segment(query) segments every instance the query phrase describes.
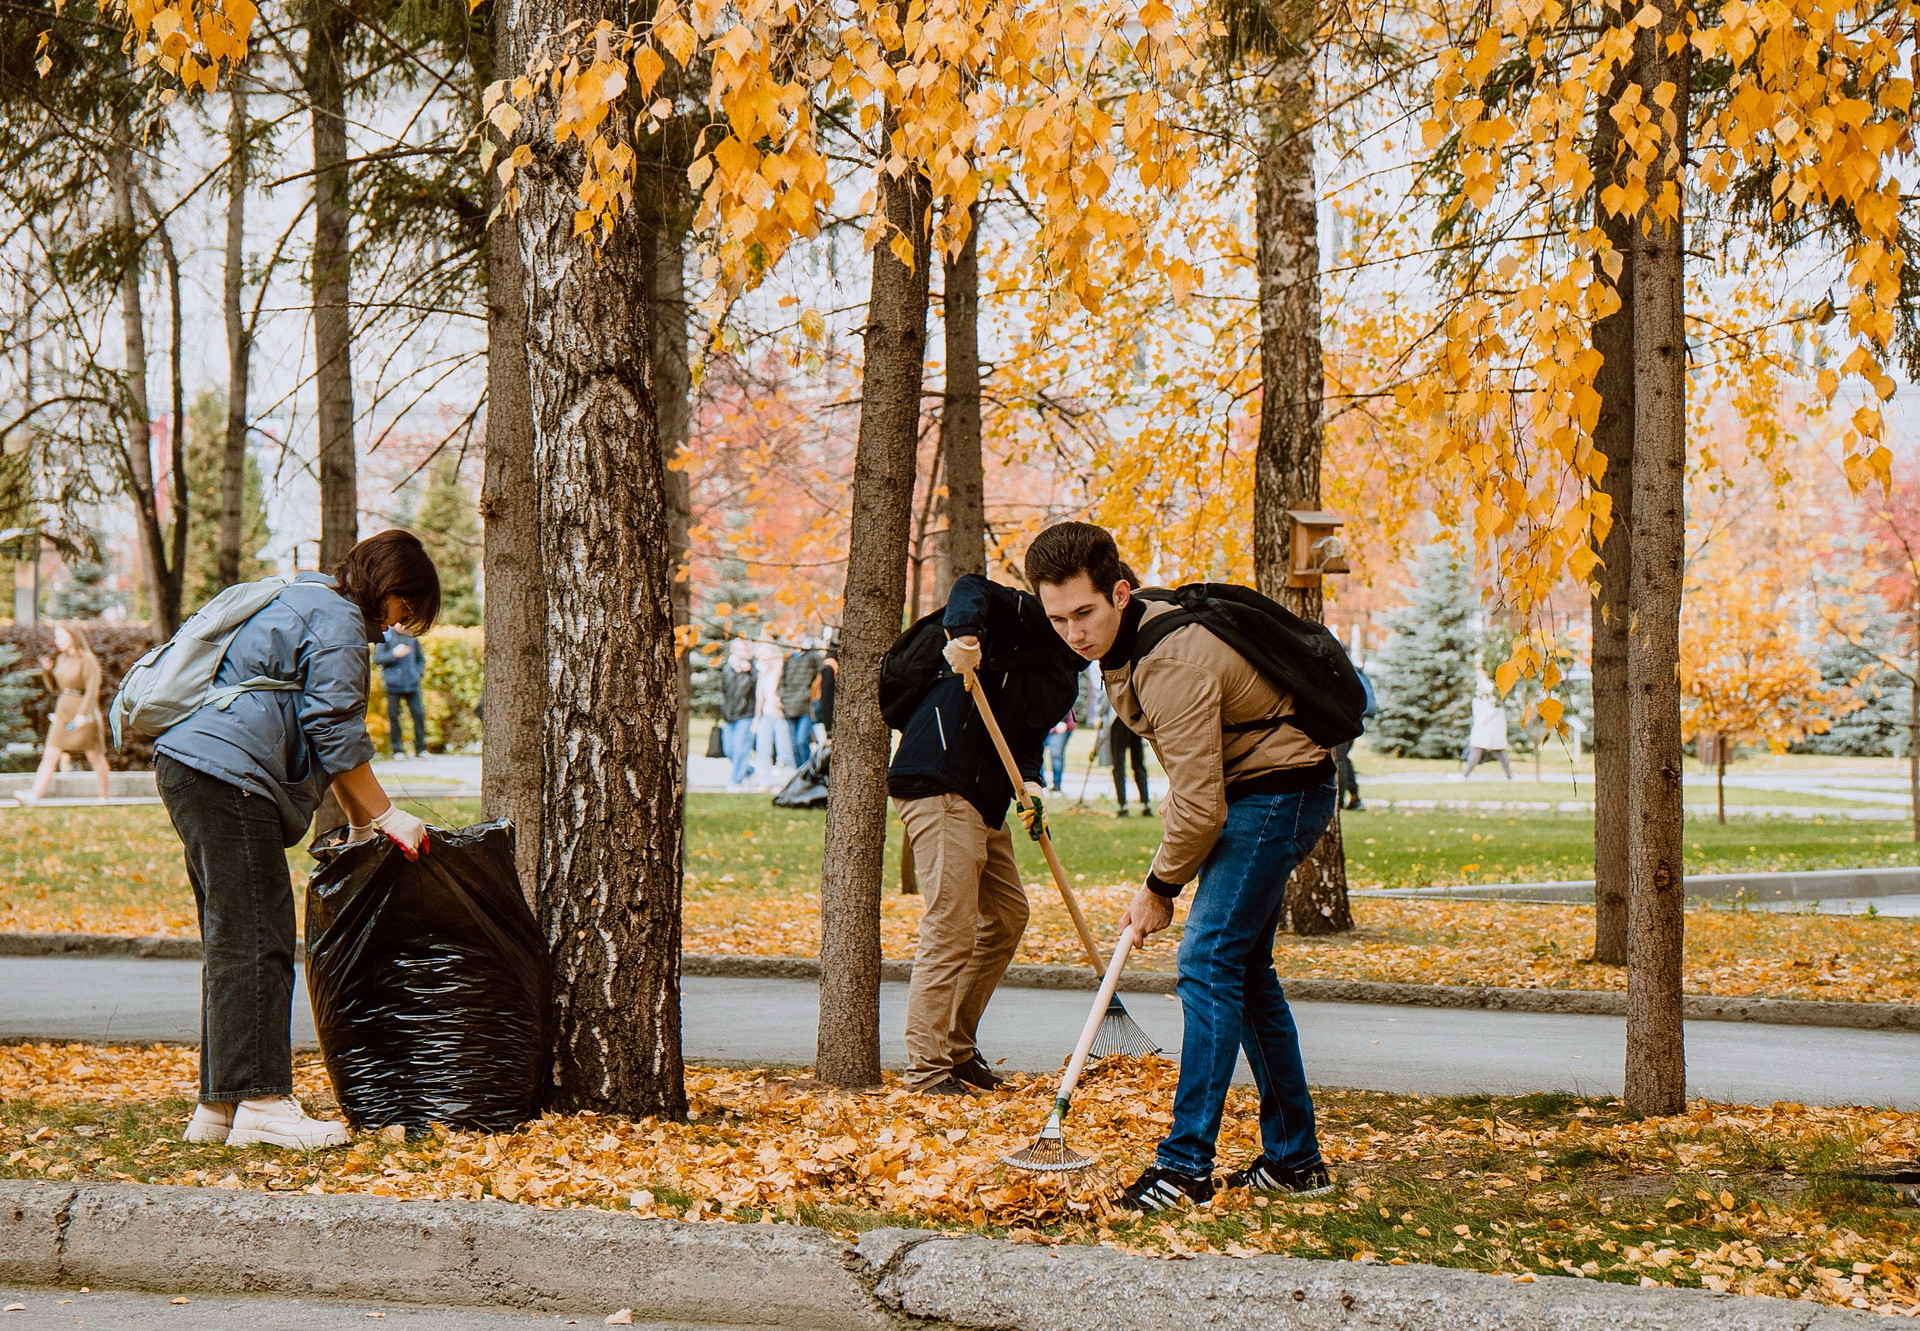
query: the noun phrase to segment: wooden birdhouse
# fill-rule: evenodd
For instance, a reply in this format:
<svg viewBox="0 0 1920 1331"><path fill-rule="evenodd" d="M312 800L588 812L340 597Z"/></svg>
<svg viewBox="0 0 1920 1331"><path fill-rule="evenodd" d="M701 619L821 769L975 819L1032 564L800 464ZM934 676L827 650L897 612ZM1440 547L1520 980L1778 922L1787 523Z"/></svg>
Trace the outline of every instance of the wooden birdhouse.
<svg viewBox="0 0 1920 1331"><path fill-rule="evenodd" d="M1347 519L1333 513L1316 510L1288 510L1290 534L1289 587L1310 588L1317 586L1323 575L1349 573L1350 565L1346 559L1344 543L1337 531Z"/></svg>

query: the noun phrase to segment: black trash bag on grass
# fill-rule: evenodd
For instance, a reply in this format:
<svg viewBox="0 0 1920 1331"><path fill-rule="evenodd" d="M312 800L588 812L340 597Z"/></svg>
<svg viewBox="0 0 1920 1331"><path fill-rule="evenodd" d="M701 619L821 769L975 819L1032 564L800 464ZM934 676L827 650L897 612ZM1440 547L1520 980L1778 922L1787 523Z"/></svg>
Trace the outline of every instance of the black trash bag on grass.
<svg viewBox="0 0 1920 1331"><path fill-rule="evenodd" d="M830 745L823 739L814 749L806 764L802 765L772 799L773 806L792 809L826 809L828 800L828 786L830 774Z"/></svg>
<svg viewBox="0 0 1920 1331"><path fill-rule="evenodd" d="M356 1130L399 1124L418 1131L431 1123L476 1130L509 1130L541 1112L550 1044L550 970L544 938L519 889L511 825L497 821L457 830L431 829L429 853L412 862L385 836L352 845L316 844L312 852L321 863L308 885L306 921L307 981L323 1056L345 1115Z"/></svg>

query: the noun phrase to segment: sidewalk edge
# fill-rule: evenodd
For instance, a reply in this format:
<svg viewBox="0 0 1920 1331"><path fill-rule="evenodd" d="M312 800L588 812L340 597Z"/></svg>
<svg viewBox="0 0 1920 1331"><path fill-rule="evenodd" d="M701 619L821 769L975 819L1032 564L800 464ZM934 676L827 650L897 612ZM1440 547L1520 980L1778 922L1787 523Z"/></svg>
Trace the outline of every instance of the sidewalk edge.
<svg viewBox="0 0 1920 1331"><path fill-rule="evenodd" d="M575 1312L631 1308L635 1321L792 1328L798 1331L904 1331L908 1327L1027 1331L1265 1331L1272 1328L1426 1331L1690 1331L1707 1324L1732 1331L1845 1331L1884 1324L1872 1314L1687 1289L1648 1289L1546 1275L1532 1280L1454 1269L1271 1257L1204 1256L1173 1260L1070 1245L1029 1244L919 1230L871 1230L855 1245L799 1225L646 1220L594 1208L551 1210L490 1201L412 1201L338 1194L320 1196L145 1185L0 1181L0 1277L13 1282L207 1293L276 1293L432 1305L498 1306Z"/></svg>

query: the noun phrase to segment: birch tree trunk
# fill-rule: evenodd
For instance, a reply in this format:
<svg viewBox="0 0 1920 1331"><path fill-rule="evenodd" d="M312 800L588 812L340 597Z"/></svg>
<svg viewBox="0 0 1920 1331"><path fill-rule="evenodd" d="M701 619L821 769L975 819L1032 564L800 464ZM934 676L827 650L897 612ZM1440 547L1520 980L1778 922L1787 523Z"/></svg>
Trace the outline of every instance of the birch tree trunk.
<svg viewBox="0 0 1920 1331"><path fill-rule="evenodd" d="M1319 509L1325 426L1317 210L1311 125L1316 90L1311 64L1304 56L1288 55L1277 61L1258 107L1263 139L1256 180L1256 239L1261 328L1262 403L1255 466L1253 527L1255 577L1261 591L1307 618L1319 621L1323 612L1322 589L1289 587L1290 543L1288 509ZM1338 809L1326 832L1289 880L1281 927L1297 935L1323 935L1352 929ZM1291 24L1310 23L1310 6L1295 6L1286 11Z"/></svg>
<svg viewBox="0 0 1920 1331"><path fill-rule="evenodd" d="M819 1079L835 1086L862 1087L879 1083L880 900L887 811L886 771L890 736L879 706L879 660L902 626L929 298L928 184L911 168L898 177L876 172L881 205L894 235L907 237L914 261L909 266L883 241L873 249L844 604L821 896L821 979L816 1066ZM880 142L890 142L894 120L890 110L883 118Z"/></svg>
<svg viewBox="0 0 1920 1331"><path fill-rule="evenodd" d="M221 588L238 583L242 559L244 483L249 421L250 344L242 309L244 289L244 250L248 172L248 93L239 71L230 81L228 193L223 284L223 300L228 356L228 409L221 472L217 575Z"/></svg>
<svg viewBox="0 0 1920 1331"><path fill-rule="evenodd" d="M159 520L152 452L152 431L142 277L144 246L134 208L136 177L130 125L123 119L115 119L115 139L108 158L109 190L120 265L118 289L124 360L124 466L138 521L143 573L148 595L149 617L157 640L169 639L178 627L177 600L170 603L165 536Z"/></svg>
<svg viewBox="0 0 1920 1331"><path fill-rule="evenodd" d="M670 464L684 452L690 440L692 384L689 357L689 315L685 289L687 231L673 191L663 191L661 215L647 224L644 238L652 306L651 357L659 442L663 463ZM689 473L669 466L664 474L669 515L669 555L672 572L673 623L679 635L691 624L690 544L691 500ZM690 718L690 655L682 643L677 660L677 727L681 748L686 749Z"/></svg>
<svg viewBox="0 0 1920 1331"><path fill-rule="evenodd" d="M933 604L944 602L955 579L970 573L986 574L981 388L978 336L979 283L978 232L983 210L976 203L972 210L972 227L960 254L943 258L945 384L940 432L940 460L945 479L945 526L939 537L938 566Z"/></svg>
<svg viewBox="0 0 1920 1331"><path fill-rule="evenodd" d="M1621 302L1619 310L1595 323L1592 337L1604 360L1594 384L1601 401L1592 441L1608 463L1598 488L1612 498L1612 527L1597 551L1603 565L1595 572L1598 589L1591 602L1596 923L1593 961L1620 966L1627 962L1629 753L1632 746L1627 675L1634 443L1634 266L1631 255L1635 219L1608 215L1599 203L1601 191L1614 180L1620 137L1609 110L1635 76L1631 64L1621 70L1597 109L1593 150L1595 214L1622 262L1614 285Z"/></svg>
<svg viewBox="0 0 1920 1331"><path fill-rule="evenodd" d="M1670 1115L1685 1108L1685 1070L1682 991L1684 926L1683 819L1678 638L1684 563L1687 351L1685 337L1683 193L1689 68L1687 48L1669 54L1665 41L1685 33L1677 3L1668 0L1658 26L1640 29L1635 42L1640 84L1650 90L1666 84L1680 91L1663 117L1664 148L1646 176L1651 200L1672 187L1674 215L1662 221L1648 204L1647 227L1633 227L1635 378L1630 604L1627 669L1629 692L1629 949L1625 1101L1630 1109L1646 1115Z"/></svg>
<svg viewBox="0 0 1920 1331"><path fill-rule="evenodd" d="M556 1033L552 1085L555 1108L635 1117L686 1114L680 1039L680 898L685 756L677 734L678 668L674 647L670 505L655 413L648 267L642 230L629 219L598 251L572 235L578 151L547 144L542 167L520 173L523 202L514 219L524 260L527 364L545 601L547 672L542 762L544 807L537 901L554 965ZM527 1L515 7L518 33L553 31L575 16L571 6Z"/></svg>
<svg viewBox="0 0 1920 1331"><path fill-rule="evenodd" d="M321 519L320 568L330 572L357 541L357 465L354 446L354 402L352 376L350 213L344 43L352 21L349 10L323 0L313 0L308 16L305 82L310 107L314 165L315 225L310 280L314 345Z"/></svg>
<svg viewBox="0 0 1920 1331"><path fill-rule="evenodd" d="M482 794L487 817L511 821L516 830L516 863L523 890L533 897L538 885L542 839L543 743L546 691L546 604L541 562L540 502L534 477L533 436L527 357L527 311L523 261L516 221L503 215L489 228L486 253L488 318L487 421L481 499L486 607L484 637L485 711L482 735ZM513 32L510 5L499 4L493 17L496 70L515 69L523 65L527 44ZM500 200L497 176L489 174L489 209Z"/></svg>

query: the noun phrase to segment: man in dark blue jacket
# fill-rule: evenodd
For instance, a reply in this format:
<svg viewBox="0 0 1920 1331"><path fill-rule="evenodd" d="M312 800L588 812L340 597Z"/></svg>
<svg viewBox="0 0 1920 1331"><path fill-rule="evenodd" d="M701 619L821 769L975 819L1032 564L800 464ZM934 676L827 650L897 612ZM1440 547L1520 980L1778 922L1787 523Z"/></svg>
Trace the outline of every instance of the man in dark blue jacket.
<svg viewBox="0 0 1920 1331"><path fill-rule="evenodd" d="M423 681L424 666L419 639L397 628L388 628L375 652L375 659L381 670L388 703L390 756L399 757L403 754L401 715L403 702L412 717L415 756L425 756Z"/></svg>
<svg viewBox="0 0 1920 1331"><path fill-rule="evenodd" d="M904 825L925 901L908 1003L906 1084L913 1090L952 1095L992 1089L998 1082L974 1043L980 1016L1017 949L1029 913L1005 818L1014 788L961 675L974 669L1031 794L1037 794L1046 731L1074 704L1082 663L1054 631L1035 597L970 574L956 580L942 618L948 667L935 678L908 718L889 770L889 789Z"/></svg>

